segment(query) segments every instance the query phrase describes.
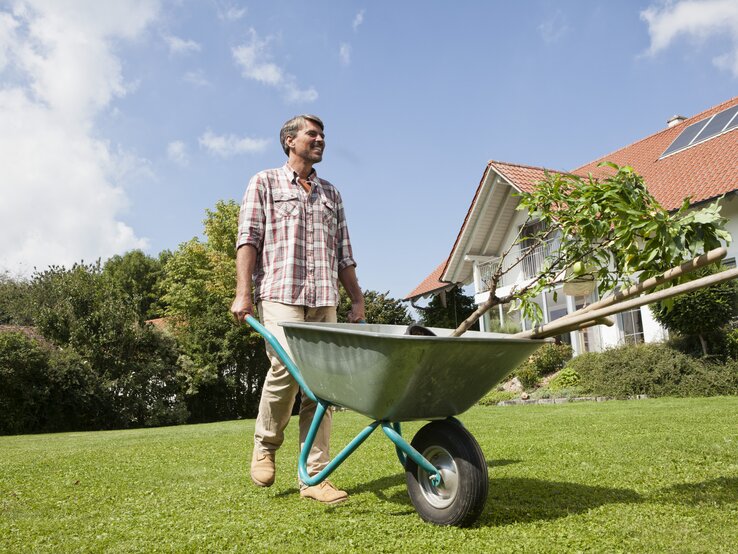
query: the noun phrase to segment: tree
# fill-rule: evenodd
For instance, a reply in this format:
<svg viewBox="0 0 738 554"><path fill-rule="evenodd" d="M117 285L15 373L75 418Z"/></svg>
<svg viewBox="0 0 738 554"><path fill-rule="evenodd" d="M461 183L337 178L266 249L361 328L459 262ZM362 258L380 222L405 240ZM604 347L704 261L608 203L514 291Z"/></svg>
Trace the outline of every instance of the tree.
<svg viewBox="0 0 738 554"><path fill-rule="evenodd" d="M723 328L735 317L738 301L738 284L734 281L728 281L681 295L666 302L661 302L651 305L651 310L656 320L670 331L685 336L696 336L699 340L703 355L708 355L708 336ZM714 266L695 272L694 277L702 277L719 272Z"/></svg>
<svg viewBox="0 0 738 554"><path fill-rule="evenodd" d="M489 298L453 334L460 335L485 312L494 306L513 302L525 318L539 322L542 317L541 307L534 300L540 293L558 284L588 277L596 282L601 296L615 288L652 277L731 240L729 233L725 229L726 219L721 216L718 201L700 210L690 210L689 199L685 199L680 209L671 214L659 204L646 188L642 178L629 167L603 162L615 173L602 179L580 177L575 175L550 173L529 192L521 192L518 209L528 211L528 224L521 226L521 234L501 256L498 266L489 280ZM498 295L498 287L503 277L536 250L545 248L548 254L539 274L503 295ZM535 230L523 236L522 231L532 229L535 221Z"/></svg>
<svg viewBox="0 0 738 554"><path fill-rule="evenodd" d="M18 325L27 326L32 324L32 310L30 298L30 285L28 281L24 279L14 279L7 273L0 273L0 325Z"/></svg>
<svg viewBox="0 0 738 554"><path fill-rule="evenodd" d="M229 311L235 289L235 246L239 205L233 201L218 201L214 210L207 210L204 222L206 242L195 238L181 245L166 262L161 288L166 306L165 314L172 323L173 331L183 351L182 364L187 383L187 400L193 421L209 421L232 418L253 417L257 412L263 378L269 366L261 337L245 325L236 324Z"/></svg>
<svg viewBox="0 0 738 554"><path fill-rule="evenodd" d="M163 261L170 254L166 251L162 253L158 259L146 255L140 250L134 250L121 255L117 255L107 260L103 267L103 273L111 281L114 288L124 292L133 302L142 321L162 316L163 310L159 302L158 284L163 275Z"/></svg>
<svg viewBox="0 0 738 554"><path fill-rule="evenodd" d="M428 327L455 328L461 322L468 318L474 311L474 300L471 296L464 294L460 287L455 287L446 293L445 306L441 295L434 296L427 307L421 309L421 324ZM471 328L478 329L478 324L474 324Z"/></svg>
<svg viewBox="0 0 738 554"><path fill-rule="evenodd" d="M34 274L30 285L34 308L34 321L40 333L58 347L72 350L94 373L100 383L99 395L106 412L98 418L98 426L108 428L143 426L183 422L187 415L183 402L182 385L177 364L178 352L174 341L147 324L142 324L137 302L111 278L104 273L99 262L95 264L75 264L71 269L55 266ZM74 371L75 367L60 365Z"/></svg>
<svg viewBox="0 0 738 554"><path fill-rule="evenodd" d="M372 290L368 290L363 293L365 304L365 313L367 322L379 324L400 325L408 325L413 321L409 315L407 309L402 303L402 301L391 298L388 291L384 293L380 293ZM337 313L339 322L348 322L348 314L351 308L351 301L342 286L340 289L340 299Z"/></svg>

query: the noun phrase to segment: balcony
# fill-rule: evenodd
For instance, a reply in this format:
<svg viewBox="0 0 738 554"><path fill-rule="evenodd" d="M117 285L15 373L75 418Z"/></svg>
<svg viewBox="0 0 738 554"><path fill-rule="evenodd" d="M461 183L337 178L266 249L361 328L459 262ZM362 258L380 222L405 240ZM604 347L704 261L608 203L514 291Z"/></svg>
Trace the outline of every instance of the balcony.
<svg viewBox="0 0 738 554"><path fill-rule="evenodd" d="M503 287L532 278L539 273L545 259L557 251L559 244L559 239L551 239L536 247L519 263L517 267L504 274L497 287ZM490 279L498 269L501 259L496 257L479 264L479 273L481 281L481 286L477 292L488 292ZM527 249L523 242L512 249L505 261L506 270L519 259L523 251Z"/></svg>

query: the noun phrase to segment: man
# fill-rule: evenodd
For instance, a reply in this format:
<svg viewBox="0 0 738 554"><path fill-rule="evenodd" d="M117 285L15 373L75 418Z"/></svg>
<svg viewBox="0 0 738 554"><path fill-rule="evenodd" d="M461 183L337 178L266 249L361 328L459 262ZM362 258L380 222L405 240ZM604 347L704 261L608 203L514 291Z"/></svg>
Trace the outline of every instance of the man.
<svg viewBox="0 0 738 554"><path fill-rule="evenodd" d="M311 115L293 117L282 126L279 139L288 158L284 167L260 172L251 179L245 193L240 212L237 245L237 291L231 310L237 321L242 322L247 314L254 314L254 304L251 299L252 275L258 312L263 325L287 348L284 332L278 321L336 322L336 308L339 302L338 280L344 286L352 302L349 322L364 320L364 298L358 283L341 197L334 185L318 177L313 166L321 161L325 146L324 125L318 117ZM255 430L251 472L252 481L259 486L270 487L275 479L275 453L281 445L299 387L271 347L266 344L271 366L264 383ZM328 464L331 412L327 411L308 457L307 471L314 476ZM300 483L300 495L333 505L349 497L327 480L311 488ZM304 444L317 405L302 393L299 417L300 447Z"/></svg>

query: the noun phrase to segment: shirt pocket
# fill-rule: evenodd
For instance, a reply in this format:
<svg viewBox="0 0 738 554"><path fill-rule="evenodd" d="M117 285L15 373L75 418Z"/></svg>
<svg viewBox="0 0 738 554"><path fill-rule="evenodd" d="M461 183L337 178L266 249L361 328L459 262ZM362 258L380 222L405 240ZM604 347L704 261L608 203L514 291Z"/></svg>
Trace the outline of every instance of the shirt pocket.
<svg viewBox="0 0 738 554"><path fill-rule="evenodd" d="M337 211L335 203L323 197L322 202L322 208L323 222L327 232L332 236L335 235L337 228Z"/></svg>
<svg viewBox="0 0 738 554"><path fill-rule="evenodd" d="M286 191L280 191L273 194L275 212L277 219L294 218L298 216L300 211L299 198L297 193Z"/></svg>

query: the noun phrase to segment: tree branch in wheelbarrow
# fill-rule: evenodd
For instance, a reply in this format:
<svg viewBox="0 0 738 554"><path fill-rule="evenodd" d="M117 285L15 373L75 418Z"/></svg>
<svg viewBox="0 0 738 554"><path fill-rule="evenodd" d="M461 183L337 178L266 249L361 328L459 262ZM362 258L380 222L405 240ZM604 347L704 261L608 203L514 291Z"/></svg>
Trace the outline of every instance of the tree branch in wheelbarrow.
<svg viewBox="0 0 738 554"><path fill-rule="evenodd" d="M561 284L568 286L590 283L603 299L598 306L584 308L591 318L580 321L580 327L607 321L600 309L615 303L622 307L624 301L668 281L682 282L692 266L713 263L725 255L721 243L729 244L732 238L725 228L727 221L721 214L719 200L701 209L689 209L690 201L686 198L678 210L671 212L662 207L647 189L642 178L630 167L602 162L607 175L599 178L547 172L544 179L536 184L531 191L519 193L518 210L527 211L527 221L508 249L502 253L486 280L490 297L453 332L452 336L461 336L486 312L496 306L510 304L510 311L518 310L522 317L535 324L543 320L543 312L536 299L543 292ZM504 275L522 275L507 294L498 295ZM534 256L541 261L534 274L529 274L534 266L526 261ZM566 316L566 322L574 326L574 316L579 312ZM559 293L554 289L554 301Z"/></svg>

